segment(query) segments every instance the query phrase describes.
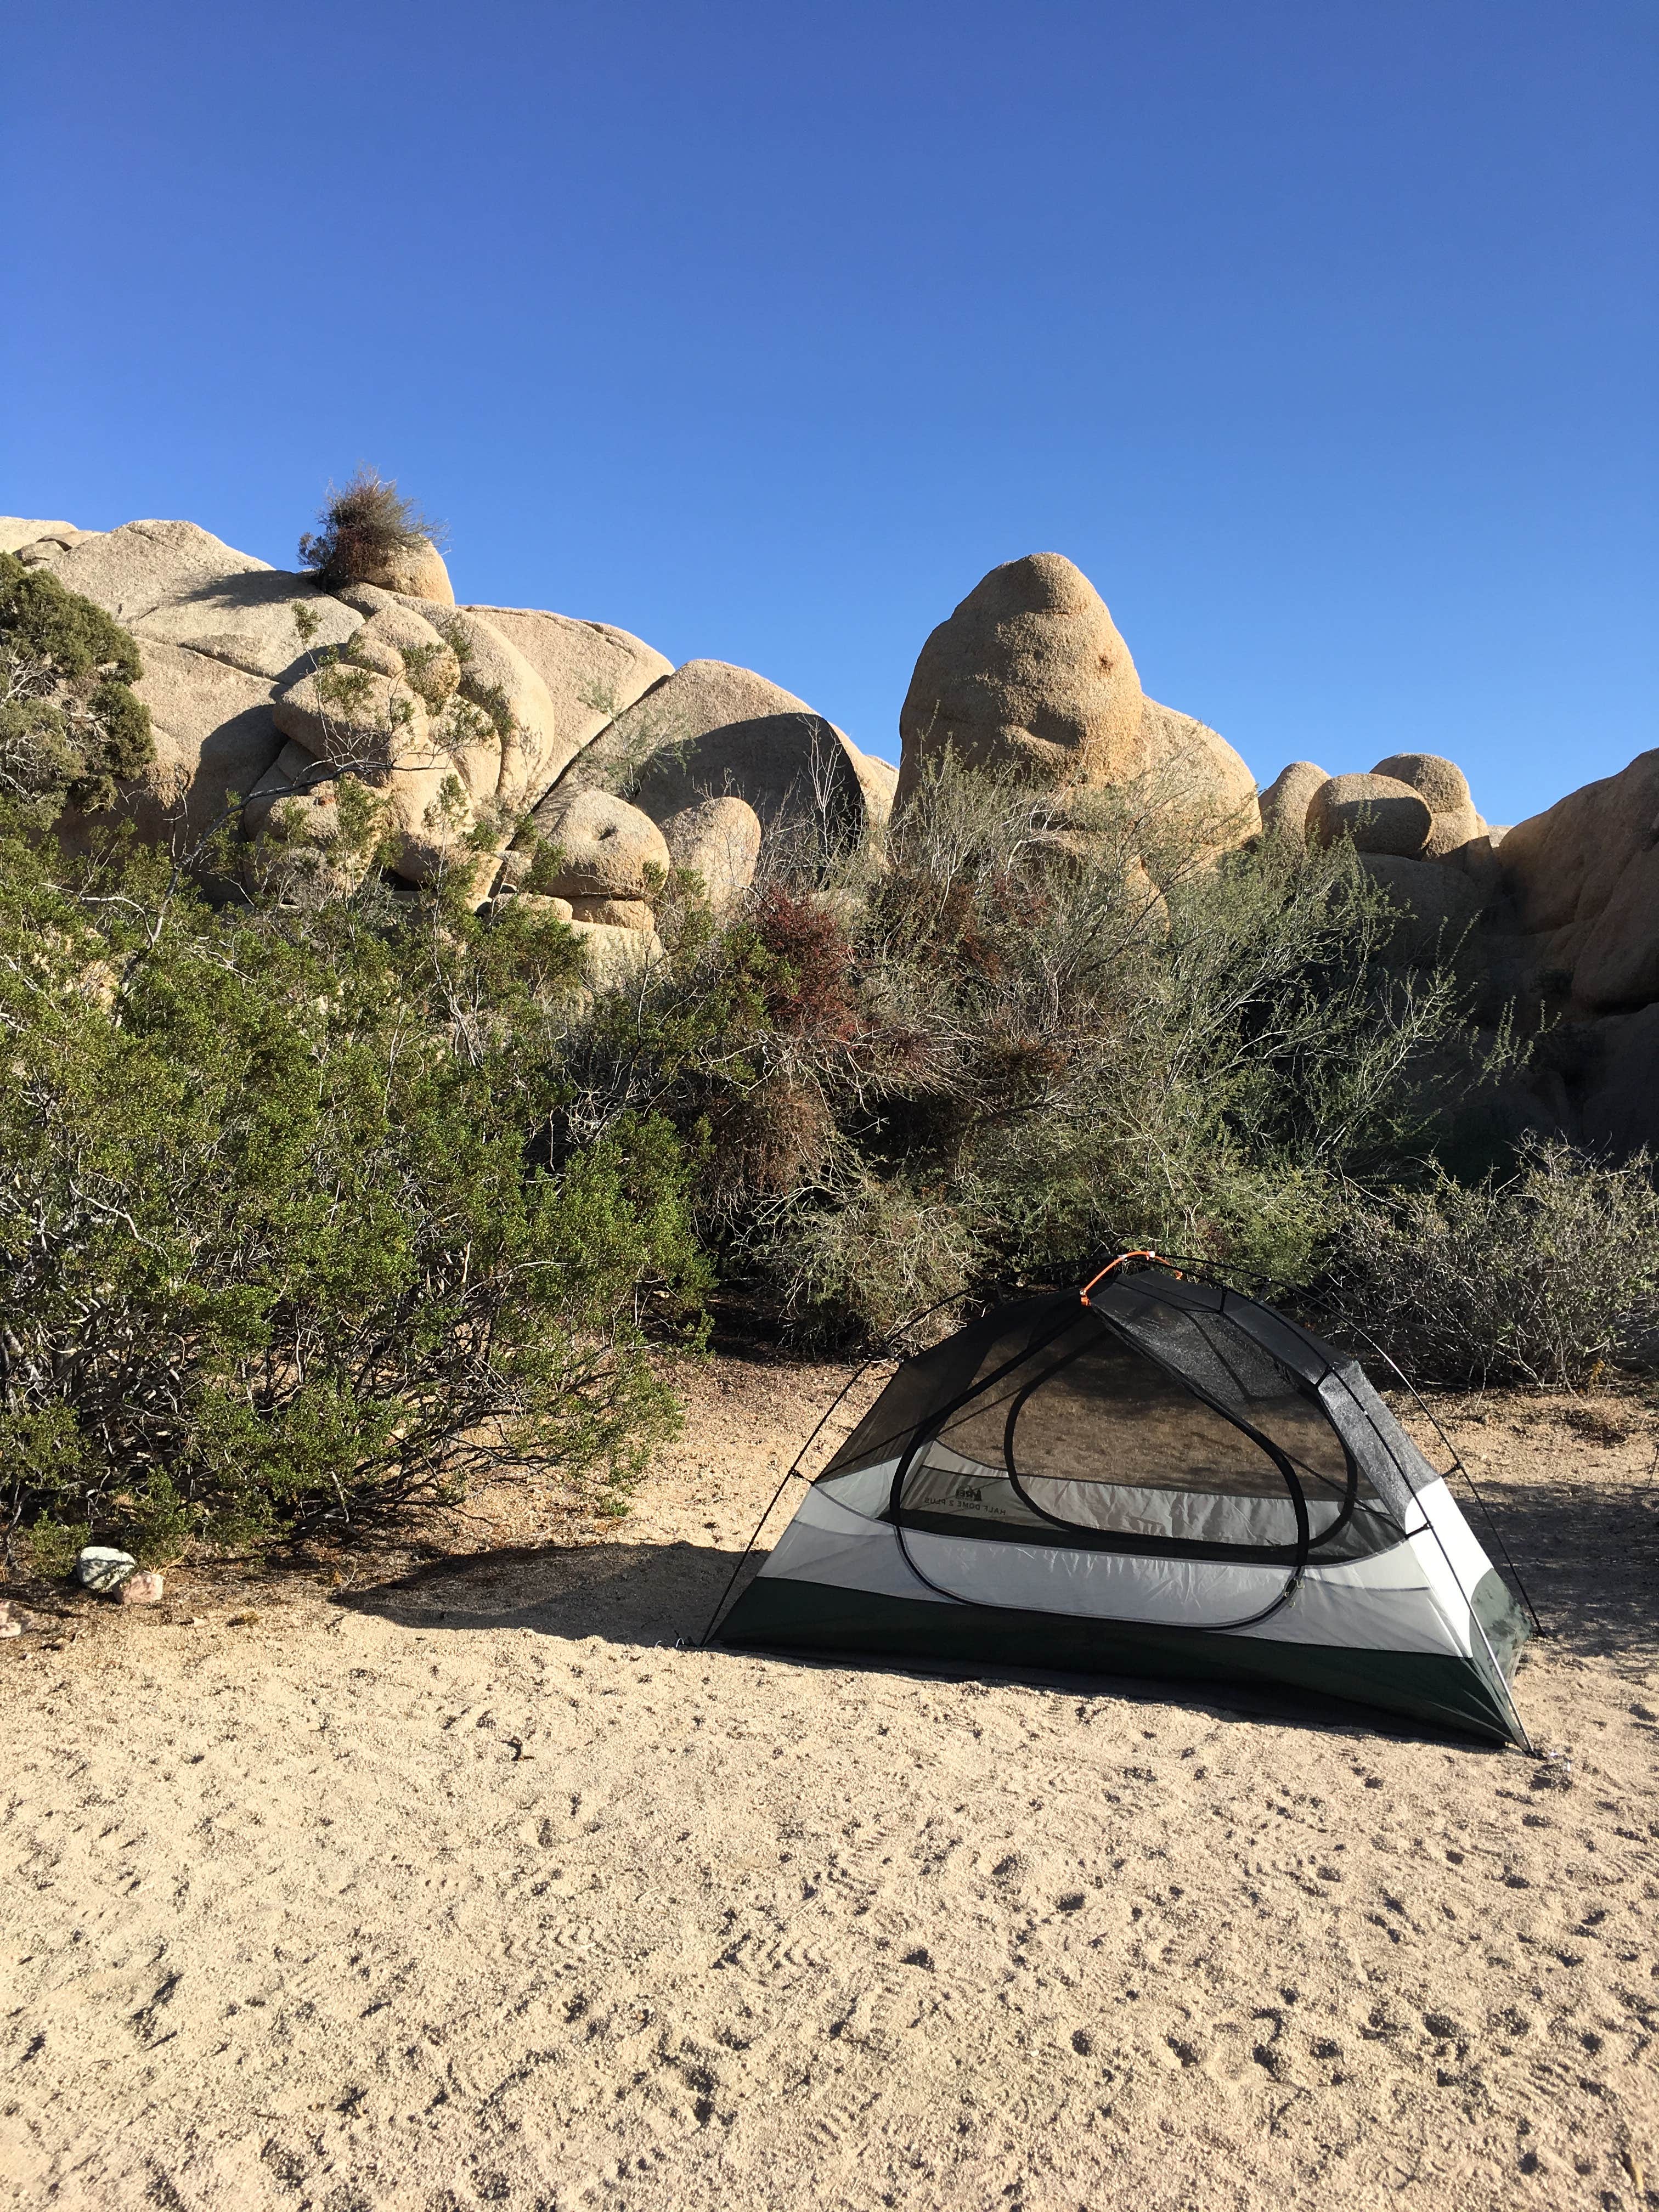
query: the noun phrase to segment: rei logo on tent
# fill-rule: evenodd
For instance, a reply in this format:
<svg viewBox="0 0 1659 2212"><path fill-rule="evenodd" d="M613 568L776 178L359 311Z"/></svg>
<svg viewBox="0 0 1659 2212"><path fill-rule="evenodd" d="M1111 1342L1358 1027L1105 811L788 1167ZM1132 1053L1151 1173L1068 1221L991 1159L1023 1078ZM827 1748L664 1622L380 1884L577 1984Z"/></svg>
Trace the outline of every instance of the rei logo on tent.
<svg viewBox="0 0 1659 2212"><path fill-rule="evenodd" d="M1006 1304L903 1363L805 1494L778 1542L735 1599L729 1588L706 1640L737 1646L1286 1686L1311 1690L1530 1748L1510 1686L1527 1624L1438 1474L1379 1396L1357 1361L1258 1300L1139 1254L1123 1255L1083 1289Z"/></svg>

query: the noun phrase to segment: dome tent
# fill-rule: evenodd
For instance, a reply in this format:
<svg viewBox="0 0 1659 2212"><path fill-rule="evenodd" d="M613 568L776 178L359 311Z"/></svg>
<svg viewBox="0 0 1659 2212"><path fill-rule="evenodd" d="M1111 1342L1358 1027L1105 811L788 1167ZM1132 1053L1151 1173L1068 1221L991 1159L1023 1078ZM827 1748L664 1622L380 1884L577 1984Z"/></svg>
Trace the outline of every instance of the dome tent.
<svg viewBox="0 0 1659 2212"><path fill-rule="evenodd" d="M1085 1288L1008 1304L905 1362L806 1492L776 1546L710 1634L725 1645L1298 1686L1530 1748L1510 1686L1526 1623L1439 1476L1373 1389L1358 1362L1257 1300L1138 1254L1123 1255Z"/></svg>

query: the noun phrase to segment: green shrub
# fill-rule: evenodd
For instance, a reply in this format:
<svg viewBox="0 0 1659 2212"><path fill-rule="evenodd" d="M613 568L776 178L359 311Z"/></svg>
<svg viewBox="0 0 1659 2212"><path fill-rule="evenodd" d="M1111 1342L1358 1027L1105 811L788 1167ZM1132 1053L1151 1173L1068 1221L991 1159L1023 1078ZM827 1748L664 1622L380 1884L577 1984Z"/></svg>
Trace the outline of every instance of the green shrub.
<svg viewBox="0 0 1659 2212"><path fill-rule="evenodd" d="M647 1354L653 1332L684 1324L703 1286L681 1146L660 1116L619 1115L593 1145L562 1149L549 1136L564 1089L554 1013L569 993L574 946L561 924L526 915L492 932L429 902L369 926L357 908L218 914L176 892L143 848L79 888L57 884L27 842L0 838L0 1010L7 1069L0 1091L0 1457L10 1530L90 1529L160 1557L193 1540L252 1545L449 1496L482 1468L507 1464L619 1493L674 1412Z"/></svg>
<svg viewBox="0 0 1659 2212"><path fill-rule="evenodd" d="M133 639L91 601L69 592L45 568L26 567L9 554L0 553L0 795L36 827L48 826L66 804L91 812L113 805L118 781L138 777L155 758L149 711L130 688L143 672Z"/></svg>
<svg viewBox="0 0 1659 2212"><path fill-rule="evenodd" d="M1611 1167L1562 1143L1530 1139L1513 1174L1463 1186L1437 1168L1426 1187L1353 1204L1334 1235L1319 1291L1334 1328L1364 1330L1419 1379L1460 1388L1510 1384L1568 1390L1593 1381L1607 1364L1650 1345L1659 1320L1659 1194L1647 1156Z"/></svg>
<svg viewBox="0 0 1659 2212"><path fill-rule="evenodd" d="M1506 1050L1482 1051L1467 1024L1456 977L1398 958L1390 908L1346 847L1309 853L1282 841L1214 861L1206 825L1158 794L1056 794L946 764L933 771L896 820L881 866L772 842L765 876L724 926L665 915L670 964L647 988L597 1002L570 1040L574 1099L587 1129L649 1101L704 1146L697 1218L729 1287L804 1340L857 1341L882 1334L908 1299L1074 1275L1103 1249L1150 1243L1302 1282L1311 1276L1352 1188L1420 1174L1449 1112L1500 1073Z"/></svg>
<svg viewBox="0 0 1659 2212"><path fill-rule="evenodd" d="M325 582L341 584L372 578L396 556L419 550L425 544L441 545L444 534L443 526L422 514L411 500L398 494L396 480L387 480L366 465L361 465L343 489L331 486L318 517L318 532L301 535L298 550L301 566L319 572Z"/></svg>

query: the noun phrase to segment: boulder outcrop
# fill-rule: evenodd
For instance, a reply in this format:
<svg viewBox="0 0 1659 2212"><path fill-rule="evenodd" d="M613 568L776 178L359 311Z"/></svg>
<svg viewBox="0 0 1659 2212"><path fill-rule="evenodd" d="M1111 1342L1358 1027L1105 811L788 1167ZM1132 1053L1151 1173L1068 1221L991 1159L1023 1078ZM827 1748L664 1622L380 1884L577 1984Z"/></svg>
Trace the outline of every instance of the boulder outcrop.
<svg viewBox="0 0 1659 2212"><path fill-rule="evenodd" d="M1130 781L1145 769L1143 694L1134 662L1097 591L1081 570L1060 555L1045 551L1005 563L989 572L929 635L918 659L900 715L902 757L897 793L901 802L915 787L927 765L947 754L972 769L1010 768L1053 787L1076 781L1096 787Z"/></svg>
<svg viewBox="0 0 1659 2212"><path fill-rule="evenodd" d="M1294 836L1299 842L1306 841L1309 806L1315 793L1331 780L1328 772L1310 762L1300 761L1289 763L1261 794L1259 804L1263 831L1266 835Z"/></svg>
<svg viewBox="0 0 1659 2212"><path fill-rule="evenodd" d="M732 796L699 802L666 817L659 825L673 867L694 873L701 881L709 905L716 913L730 906L752 884L760 853L763 831L758 817L746 801Z"/></svg>
<svg viewBox="0 0 1659 2212"><path fill-rule="evenodd" d="M1136 788L1159 809L1173 806L1209 829L1202 841L1215 851L1242 843L1261 830L1254 779L1236 750L1209 726L1146 696L1132 656L1099 593L1080 569L1057 553L1040 553L1004 564L990 572L929 636L918 659L900 717L902 759L895 798L902 805L932 764L948 756L969 768L1007 769L1049 787Z"/></svg>
<svg viewBox="0 0 1659 2212"><path fill-rule="evenodd" d="M599 733L673 671L671 660L627 631L602 623L582 621L542 611L473 605L461 611L479 617L513 647L543 682L551 703L554 734L543 763L551 784Z"/></svg>
<svg viewBox="0 0 1659 2212"><path fill-rule="evenodd" d="M1506 831L1498 852L1503 879L1514 900L1520 929L1536 939L1540 963L1567 976L1571 999L1594 1012L1637 1009L1659 998L1659 749L1642 754L1615 775L1590 783Z"/></svg>
<svg viewBox="0 0 1659 2212"><path fill-rule="evenodd" d="M1454 763L1445 757L1421 753L1403 753L1391 756L1376 764L1372 775L1402 782L1419 792L1431 810L1431 829L1423 849L1429 858L1442 858L1456 852L1486 829L1475 808L1467 780Z"/></svg>
<svg viewBox="0 0 1659 2212"><path fill-rule="evenodd" d="M446 564L436 547L429 540L386 553L369 565L364 565L365 555L357 552L358 572L356 580L416 599L442 605L454 605L454 595Z"/></svg>
<svg viewBox="0 0 1659 2212"><path fill-rule="evenodd" d="M1403 781L1375 775L1345 775L1333 777L1316 789L1307 805L1307 834L1310 842L1329 845L1340 837L1350 838L1359 853L1412 859L1424 854L1432 824L1432 811L1421 793Z"/></svg>
<svg viewBox="0 0 1659 2212"><path fill-rule="evenodd" d="M1141 783L1154 805L1185 821L1204 850L1213 853L1234 848L1260 834L1262 824L1255 784L1244 761L1218 732L1196 720L1146 698L1143 702L1142 749L1146 765Z"/></svg>
<svg viewBox="0 0 1659 2212"><path fill-rule="evenodd" d="M646 813L659 822L706 798L732 796L745 800L769 831L793 815L817 815L848 840L869 834L872 811L851 742L803 701L752 672L714 660L689 662L647 692L578 755L556 788L602 787L623 791Z"/></svg>
<svg viewBox="0 0 1659 2212"><path fill-rule="evenodd" d="M672 862L668 847L657 823L639 809L601 789L567 792L559 787L537 809L533 822L543 837L559 848L560 860L552 878L542 887L552 894L572 900L653 901L665 879Z"/></svg>
<svg viewBox="0 0 1659 2212"><path fill-rule="evenodd" d="M323 591L310 574L279 570L234 550L194 524L181 520L140 520L106 532L81 534L45 562L61 584L104 608L143 644L147 639L183 647L269 681L283 680L303 664L306 648L296 627L294 608L302 606L315 623L314 646L342 645L360 625L359 615Z"/></svg>

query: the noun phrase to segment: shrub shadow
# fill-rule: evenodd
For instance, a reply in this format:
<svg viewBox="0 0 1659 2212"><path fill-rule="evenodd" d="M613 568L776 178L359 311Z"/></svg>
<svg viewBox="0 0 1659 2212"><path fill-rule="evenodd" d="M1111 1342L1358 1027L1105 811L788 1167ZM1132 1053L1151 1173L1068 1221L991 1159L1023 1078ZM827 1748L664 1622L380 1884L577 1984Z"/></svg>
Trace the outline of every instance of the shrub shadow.
<svg viewBox="0 0 1659 2212"><path fill-rule="evenodd" d="M520 1628L572 1639L596 1637L631 1644L699 1641L741 1554L684 1541L601 1543L506 1548L432 1561L399 1578L337 1595L340 1606L411 1627L459 1630Z"/></svg>

